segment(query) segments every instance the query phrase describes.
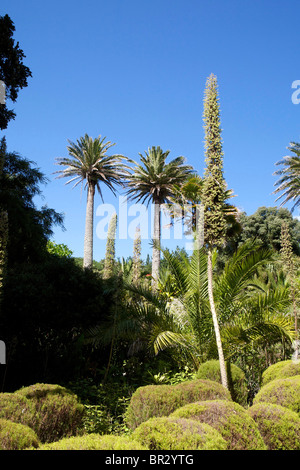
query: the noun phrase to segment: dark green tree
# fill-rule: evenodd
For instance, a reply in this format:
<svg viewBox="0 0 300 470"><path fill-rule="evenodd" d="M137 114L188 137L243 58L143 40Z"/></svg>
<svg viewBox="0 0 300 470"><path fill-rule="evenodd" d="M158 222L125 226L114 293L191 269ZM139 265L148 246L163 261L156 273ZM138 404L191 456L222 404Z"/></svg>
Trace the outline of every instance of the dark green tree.
<svg viewBox="0 0 300 470"><path fill-rule="evenodd" d="M203 184L202 195L202 200L204 207L204 242L208 250L207 268L208 274L208 291L211 311L213 320L220 365L220 369L223 387L228 387L226 369L219 326L213 293L213 277L212 254L213 250L225 246L226 236L226 221L224 212L224 208L226 196L226 186L223 174L223 155L220 122L220 111L219 104L217 80L215 76L211 74L208 79L206 85L204 101L204 110L203 114L205 137L205 156L206 166Z"/></svg>
<svg viewBox="0 0 300 470"><path fill-rule="evenodd" d="M0 176L0 207L7 213L9 237L7 247L7 263L11 265L15 263L41 260L47 251L46 246L49 239L53 232L53 226L56 225L63 227L63 216L45 205L38 209L35 204L34 197L43 195L40 186L46 184L48 180L39 169L35 167L33 162L21 156L15 152L8 152L5 136L0 142L0 158L3 162L3 170Z"/></svg>
<svg viewBox="0 0 300 470"><path fill-rule="evenodd" d="M300 255L300 221L292 216L291 212L287 208L277 207L269 207L261 206L253 214L249 215L243 212L240 216L240 221L242 228L242 232L235 238L237 246L250 239L254 239L261 242L266 247L273 248L276 252L280 252L281 248L281 233L282 223L286 222L288 226L291 240L292 248L295 255Z"/></svg>
<svg viewBox="0 0 300 470"><path fill-rule="evenodd" d="M3 285L4 276L5 272L7 256L8 230L8 217L7 212L0 207L0 309L1 307L1 301ZM0 178L3 172L4 160L5 156L3 152L0 152Z"/></svg>
<svg viewBox="0 0 300 470"><path fill-rule="evenodd" d="M16 102L20 88L21 89L28 86L27 79L32 76L32 74L29 68L23 64L23 60L25 57L24 52L20 49L18 41L16 44L13 36L15 29L14 23L7 14L0 17L0 79L4 85L1 96L5 98L2 103L0 101L0 129L6 129L10 120L15 119L16 113L7 107L6 100L7 98L13 102Z"/></svg>

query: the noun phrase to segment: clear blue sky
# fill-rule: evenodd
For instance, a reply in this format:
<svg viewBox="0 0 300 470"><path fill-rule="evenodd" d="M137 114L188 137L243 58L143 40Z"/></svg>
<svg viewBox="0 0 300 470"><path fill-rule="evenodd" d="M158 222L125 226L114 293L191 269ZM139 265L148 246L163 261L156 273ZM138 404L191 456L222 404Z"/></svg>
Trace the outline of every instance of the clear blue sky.
<svg viewBox="0 0 300 470"><path fill-rule="evenodd" d="M299 0L151 0L87 0L83 2L64 0L41 1L1 0L0 15L8 14L16 25L15 37L26 56L24 62L31 70L33 75L27 88L20 91L17 103L13 107L18 115L2 134L6 135L8 148L33 161L51 181L43 190L45 204L64 214L66 231L55 230L54 241L68 245L77 257L83 255L86 192L81 194L80 187L73 189L62 180L55 180L53 173L57 168L54 164L56 157L67 156L67 139L74 141L86 133L94 137L101 135L116 144L112 151L139 160L139 154L154 145L170 151L170 159L182 154L201 176L204 170L203 97L206 79L213 72L217 77L219 86L225 178L236 195L235 204L250 215L260 206L276 206L273 192L275 163L288 153L286 149L290 141L300 141L300 105L292 104L292 82L300 80L299 59ZM132 252L132 238L116 242L117 256L129 256ZM106 243L95 235L94 258L98 260L104 257ZM118 207L118 200L105 190L105 201ZM143 258L150 249L146 240L143 244ZM164 246L180 244L175 239ZM101 217L95 216L95 230ZM102 201L97 197L95 203L96 209Z"/></svg>

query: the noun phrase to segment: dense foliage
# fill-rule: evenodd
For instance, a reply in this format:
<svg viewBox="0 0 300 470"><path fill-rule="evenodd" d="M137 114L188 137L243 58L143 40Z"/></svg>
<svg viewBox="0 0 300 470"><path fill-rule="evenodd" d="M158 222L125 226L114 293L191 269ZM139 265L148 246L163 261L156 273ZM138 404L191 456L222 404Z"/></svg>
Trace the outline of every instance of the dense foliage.
<svg viewBox="0 0 300 470"><path fill-rule="evenodd" d="M0 449L13 450L33 449L48 450L206 450L299 449L300 379L297 341L300 276L300 223L288 209L261 206L253 215L244 214L227 202L234 194L225 187L219 104L216 76L211 75L207 82L204 103L205 161L207 166L203 178L180 156L168 162L169 152L152 145L138 163L121 155L107 155L113 144L100 136L95 139L86 134L68 147L69 157L56 160L63 168L57 172L76 184L85 183L88 190L83 260L75 257L69 247L51 240L55 224L63 228L63 216L47 206L37 207L36 196L42 196L41 186L48 182L41 170L31 161L8 149L5 137L0 143L0 339L5 341L7 361L0 369ZM103 198L102 184L116 195L116 187L123 188L131 200L155 204L153 256L142 259L141 236L138 226L131 257L115 260L117 214L111 221L105 260L93 260L94 200L98 191ZM0 19L0 80L6 81L8 97L14 102L32 72L23 64L24 53L13 41L14 25L7 15ZM194 238L194 249L188 253L179 247L173 251L161 247L161 207L164 203L172 221L180 218ZM276 192L283 190L285 199L299 205L299 143L290 147L295 156L284 160ZM0 128L4 129L15 114L3 106L0 115ZM188 208L184 215L181 210L186 204Z"/></svg>
<svg viewBox="0 0 300 470"><path fill-rule="evenodd" d="M15 42L13 37L15 30L14 24L11 18L7 14L0 17L0 80L4 82L5 86L4 94L6 99L1 103L0 108L0 129L6 129L10 120L15 119L17 113L7 107L6 100L9 99L14 103L16 102L20 89L28 86L27 79L33 75L30 70L23 62L25 55L23 51L19 46L19 42Z"/></svg>

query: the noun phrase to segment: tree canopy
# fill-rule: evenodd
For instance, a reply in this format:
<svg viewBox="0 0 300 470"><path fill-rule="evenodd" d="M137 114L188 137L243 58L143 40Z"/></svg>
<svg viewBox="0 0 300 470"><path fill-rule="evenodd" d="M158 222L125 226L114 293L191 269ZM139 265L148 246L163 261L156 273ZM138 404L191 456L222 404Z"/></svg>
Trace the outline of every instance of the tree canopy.
<svg viewBox="0 0 300 470"><path fill-rule="evenodd" d="M0 176L0 207L8 214L8 232L9 234L7 247L8 253L7 258L9 264L25 261L38 260L42 258L46 251L47 241L53 233L53 226L57 224L63 227L63 216L45 205L38 209L34 201L34 197L42 194L41 185L47 184L47 179L41 171L37 168L33 162L21 156L17 152L8 152L5 136L0 142L0 159L3 166L3 170Z"/></svg>
<svg viewBox="0 0 300 470"><path fill-rule="evenodd" d="M240 222L242 226L242 231L237 238L239 243L242 243L252 238L261 241L266 246L270 246L274 249L279 252L281 247L281 230L282 222L286 220L290 231L292 247L295 254L300 255L300 221L292 216L291 212L285 208L269 207L261 206L252 215L248 215L245 213L240 214Z"/></svg>
<svg viewBox="0 0 300 470"><path fill-rule="evenodd" d="M26 57L23 51L19 46L19 42L15 42L13 35L15 31L15 27L13 22L7 14L4 16L0 16L0 80L5 84L5 98L9 98L12 102L16 102L20 88L21 89L28 86L27 79L32 76L32 74L29 68L23 64L23 59ZM4 130L7 128L9 121L15 119L16 115L14 111L8 108L6 102L0 104L0 129Z"/></svg>

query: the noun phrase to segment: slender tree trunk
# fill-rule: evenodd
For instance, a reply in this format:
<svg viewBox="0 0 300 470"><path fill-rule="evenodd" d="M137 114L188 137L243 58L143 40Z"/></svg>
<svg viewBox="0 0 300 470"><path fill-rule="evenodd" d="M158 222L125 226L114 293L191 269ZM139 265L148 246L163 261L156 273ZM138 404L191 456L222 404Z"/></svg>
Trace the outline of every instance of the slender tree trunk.
<svg viewBox="0 0 300 470"><path fill-rule="evenodd" d="M227 378L226 368L223 351L218 322L214 301L213 294L213 278L212 261L212 257L211 248L208 251L208 264L207 268L208 276L208 290L210 306L212 315L215 333L218 352L219 357L220 369L222 385L228 389L228 385Z"/></svg>
<svg viewBox="0 0 300 470"><path fill-rule="evenodd" d="M93 230L94 210L94 206L95 184L92 182L88 182L88 190L86 212L85 237L84 240L84 249L83 268L92 268L93 264Z"/></svg>
<svg viewBox="0 0 300 470"><path fill-rule="evenodd" d="M295 360L298 360L299 358L299 338L298 325L297 310L297 306L296 302L294 285L293 278L291 281L291 293L293 305L294 318L295 332L296 339L295 342L295 351L294 356Z"/></svg>
<svg viewBox="0 0 300 470"><path fill-rule="evenodd" d="M161 226L161 219L160 212L161 206L158 201L154 201L154 222L153 239L154 243L152 257L152 286L155 290L157 286L158 275L159 277L160 259L160 248Z"/></svg>

